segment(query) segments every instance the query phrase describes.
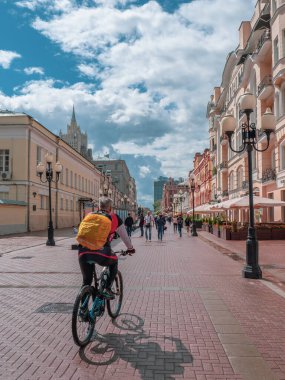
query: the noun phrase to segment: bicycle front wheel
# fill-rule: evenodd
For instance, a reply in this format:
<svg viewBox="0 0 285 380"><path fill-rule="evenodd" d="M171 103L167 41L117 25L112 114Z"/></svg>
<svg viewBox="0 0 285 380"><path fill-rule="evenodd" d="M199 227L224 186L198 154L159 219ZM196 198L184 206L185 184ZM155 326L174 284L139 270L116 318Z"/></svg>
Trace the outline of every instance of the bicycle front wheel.
<svg viewBox="0 0 285 380"><path fill-rule="evenodd" d="M109 316L113 319L114 319L119 315L122 304L123 296L123 280L122 275L120 271L118 271L112 286L112 290L115 295L115 299L111 300L107 300L107 308Z"/></svg>
<svg viewBox="0 0 285 380"><path fill-rule="evenodd" d="M95 289L91 286L85 286L80 292L77 296L74 304L72 316L72 333L74 341L78 346L82 347L88 344L91 339L94 330L96 319L91 317L90 313L95 295Z"/></svg>

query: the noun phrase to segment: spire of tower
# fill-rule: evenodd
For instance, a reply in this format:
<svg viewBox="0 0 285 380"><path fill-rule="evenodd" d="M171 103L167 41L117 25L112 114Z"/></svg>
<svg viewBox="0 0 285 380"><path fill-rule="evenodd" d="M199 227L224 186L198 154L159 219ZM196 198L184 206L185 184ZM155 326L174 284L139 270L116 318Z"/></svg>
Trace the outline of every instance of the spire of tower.
<svg viewBox="0 0 285 380"><path fill-rule="evenodd" d="M73 108L71 121L71 125L74 124L72 125L76 124L75 125L77 124L75 114L75 109L73 104Z"/></svg>

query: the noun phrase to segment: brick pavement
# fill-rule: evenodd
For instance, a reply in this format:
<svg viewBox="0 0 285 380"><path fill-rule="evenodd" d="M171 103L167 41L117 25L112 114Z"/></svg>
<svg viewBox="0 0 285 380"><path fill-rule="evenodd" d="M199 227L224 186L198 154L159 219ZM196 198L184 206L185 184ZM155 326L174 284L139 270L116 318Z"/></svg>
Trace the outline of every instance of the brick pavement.
<svg viewBox="0 0 285 380"><path fill-rule="evenodd" d="M0 319L0 378L5 380L26 379L100 379L105 380L138 379L149 380L153 379L238 380L246 379L255 380L285 379L285 299L271 290L261 281L248 280L241 277L242 262L232 260L198 238L178 237L168 227L164 242L153 241L147 244L142 237L132 237L138 252L132 257L122 258L119 265L124 277L124 297L122 313L113 324L107 315L98 321L92 342L84 350L78 350L71 337L70 308L78 291L81 280L76 253L69 248L75 239L66 237L57 241L57 247L47 247L43 244L18 250L9 243L13 250L0 256L0 300L2 305ZM66 313L39 312L39 308L50 303L61 303L67 306Z"/></svg>

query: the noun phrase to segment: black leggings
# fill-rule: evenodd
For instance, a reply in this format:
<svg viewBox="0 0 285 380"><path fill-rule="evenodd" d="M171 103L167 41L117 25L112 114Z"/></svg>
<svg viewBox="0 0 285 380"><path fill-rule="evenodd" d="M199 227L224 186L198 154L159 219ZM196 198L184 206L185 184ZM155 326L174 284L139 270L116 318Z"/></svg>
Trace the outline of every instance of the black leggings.
<svg viewBox="0 0 285 380"><path fill-rule="evenodd" d="M110 277L109 275L107 280L106 287L107 288L109 288L112 284L118 271L118 260L111 259L107 258L103 258L93 253L85 253L79 257L79 263L83 278L83 282L82 286L89 285L93 284L92 283L93 275L93 268L94 264L98 264L101 266L105 266L109 267Z"/></svg>

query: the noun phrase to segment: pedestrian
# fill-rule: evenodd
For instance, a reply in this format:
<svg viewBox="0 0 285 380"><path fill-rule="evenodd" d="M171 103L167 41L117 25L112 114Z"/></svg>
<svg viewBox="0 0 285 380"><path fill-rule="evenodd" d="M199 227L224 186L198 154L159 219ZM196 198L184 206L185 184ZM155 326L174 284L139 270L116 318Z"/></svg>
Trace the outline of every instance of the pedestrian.
<svg viewBox="0 0 285 380"><path fill-rule="evenodd" d="M183 220L183 218L181 214L177 217L177 230L178 228L179 237L182 237Z"/></svg>
<svg viewBox="0 0 285 380"><path fill-rule="evenodd" d="M139 220L139 225L141 233L141 237L145 236L144 235L144 216L145 215L141 214Z"/></svg>
<svg viewBox="0 0 285 380"><path fill-rule="evenodd" d="M190 227L191 219L188 213L185 219L185 224L187 231L187 235L189 236L190 231Z"/></svg>
<svg viewBox="0 0 285 380"><path fill-rule="evenodd" d="M128 213L128 215L126 219L125 220L124 224L125 224L128 235L129 236L131 237L132 229L134 222L134 221L130 213Z"/></svg>
<svg viewBox="0 0 285 380"><path fill-rule="evenodd" d="M150 211L148 211L146 216L145 217L144 223L145 227L145 232L146 242L151 240L152 227L154 226L154 220L153 216L152 216Z"/></svg>
<svg viewBox="0 0 285 380"><path fill-rule="evenodd" d="M161 213L160 213L157 219L156 224L157 222L158 239L158 240L162 241L163 235L164 233L165 219Z"/></svg>
<svg viewBox="0 0 285 380"><path fill-rule="evenodd" d="M178 216L174 215L173 220L173 228L175 234L177 231L177 217Z"/></svg>

